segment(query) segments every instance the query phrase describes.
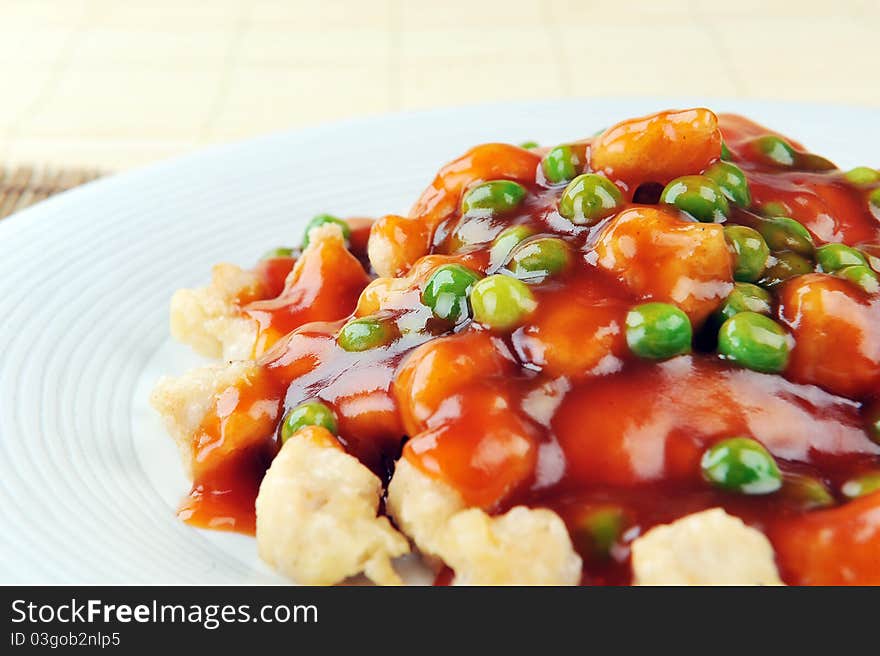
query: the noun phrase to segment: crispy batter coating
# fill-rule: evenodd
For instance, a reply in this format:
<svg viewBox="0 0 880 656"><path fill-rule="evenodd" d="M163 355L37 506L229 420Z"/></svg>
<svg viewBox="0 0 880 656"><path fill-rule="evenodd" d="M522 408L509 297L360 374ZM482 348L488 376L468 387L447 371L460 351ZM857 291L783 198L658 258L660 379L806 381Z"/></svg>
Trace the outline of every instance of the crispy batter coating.
<svg viewBox="0 0 880 656"><path fill-rule="evenodd" d="M204 356L231 361L258 358L275 340L260 339L258 322L241 309L255 301L268 301L269 291L264 280L255 270L245 270L233 264L224 263L213 266L211 283L204 287L178 290L171 299L170 326L172 336ZM349 260L345 276L341 267L335 269L345 291L351 293L350 288L366 282L367 278L360 265L347 252L341 227L328 222L309 230L310 243L285 279L285 291L279 299L283 304L301 302L301 296L297 294L298 284L308 288L310 282L323 267L334 267L333 254L344 253ZM339 309L345 306L338 300L329 296L334 290L333 286L323 294L324 306ZM301 323L315 319L300 315ZM313 306L319 302L313 297L311 301ZM319 280L327 279L318 273ZM290 299L285 299L284 294L290 295Z"/></svg>
<svg viewBox="0 0 880 656"><path fill-rule="evenodd" d="M746 525L739 519L728 514L720 507L692 514L668 524L655 527L632 543L632 562L634 581L637 585L781 585L771 544L763 533Z"/></svg>
<svg viewBox="0 0 880 656"><path fill-rule="evenodd" d="M381 481L355 458L345 453L330 433L322 428L312 426L303 429L286 441L264 478L256 502L257 519L256 532L259 554L264 561L302 585L331 585L363 572L377 584L401 584L390 560L409 552L408 541L393 528L386 517L377 515L382 489Z"/></svg>
<svg viewBox="0 0 880 656"><path fill-rule="evenodd" d="M403 458L398 463L389 488L388 510L402 530L410 537L424 554L442 560L455 571L454 585L577 585L581 575L581 559L575 552L563 521L552 511L518 506L499 516L491 516L477 508L466 508L459 494L446 484L431 478Z"/></svg>
<svg viewBox="0 0 880 656"><path fill-rule="evenodd" d="M192 439L207 413L215 403L217 397L222 391L244 379L256 375L258 368L253 361L240 361L227 365L218 365L192 370L179 377L164 377L159 380L151 396L151 404L163 417L167 430L177 444L187 473L191 476L193 464Z"/></svg>
<svg viewBox="0 0 880 656"><path fill-rule="evenodd" d="M205 287L178 290L172 297L170 315L171 335L205 357L220 358L229 361L251 358L258 327L254 320L241 314L239 309L241 300L258 296L260 288L260 278L253 272L244 270L233 264L223 263L213 267L211 283Z"/></svg>

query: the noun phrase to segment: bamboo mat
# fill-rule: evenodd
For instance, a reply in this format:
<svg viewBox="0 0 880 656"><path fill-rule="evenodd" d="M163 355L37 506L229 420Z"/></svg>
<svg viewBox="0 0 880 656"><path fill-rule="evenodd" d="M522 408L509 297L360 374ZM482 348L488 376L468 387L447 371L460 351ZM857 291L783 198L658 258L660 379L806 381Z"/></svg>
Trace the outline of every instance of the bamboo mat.
<svg viewBox="0 0 880 656"><path fill-rule="evenodd" d="M12 168L0 166L0 219L55 194L72 188L100 177L102 173L96 169L19 166Z"/></svg>
<svg viewBox="0 0 880 656"><path fill-rule="evenodd" d="M565 98L691 95L698 97L833 102L880 108L877 67L880 57L880 0L737 0L733 2L681 0L320 0L0 0L0 163L46 162L61 167L95 166L105 170L121 170L175 156L203 146L371 114L504 101Z"/></svg>

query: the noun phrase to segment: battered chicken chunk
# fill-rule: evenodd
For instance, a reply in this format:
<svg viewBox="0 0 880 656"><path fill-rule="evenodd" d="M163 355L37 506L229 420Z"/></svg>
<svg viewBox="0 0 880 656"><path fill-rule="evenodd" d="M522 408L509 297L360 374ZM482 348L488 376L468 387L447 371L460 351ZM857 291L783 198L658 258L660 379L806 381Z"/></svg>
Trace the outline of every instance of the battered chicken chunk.
<svg viewBox="0 0 880 656"><path fill-rule="evenodd" d="M239 309L242 299L252 299L259 295L261 284L258 274L224 262L213 267L211 283L206 287L178 290L171 299L170 326L172 336L181 342L190 346L201 355L230 361L250 358L257 335L257 323L252 319L242 314Z"/></svg>
<svg viewBox="0 0 880 656"><path fill-rule="evenodd" d="M268 564L301 584L316 585L331 585L363 572L377 584L401 584L391 564L391 559L409 552L408 541L393 528L386 517L377 515L382 489L381 481L355 458L345 453L332 434L320 427L306 427L287 440L263 479L256 502L257 521L256 532L259 554Z"/></svg>
<svg viewBox="0 0 880 656"><path fill-rule="evenodd" d="M774 559L774 552L768 539L758 530L748 527L739 519L728 514L719 507L686 516L670 524L655 527L632 543L632 566L636 585L782 585Z"/></svg>
<svg viewBox="0 0 880 656"><path fill-rule="evenodd" d="M581 576L581 559L575 552L563 521L552 511L518 506L499 516L491 516L477 508L466 508L459 494L446 484L431 478L403 458L399 462L389 487L388 510L402 530L410 537L424 554L441 560L455 571L454 585L577 585Z"/></svg>
<svg viewBox="0 0 880 656"><path fill-rule="evenodd" d="M174 439L179 449L187 473L191 478L193 465L193 438L208 411L216 402L218 395L226 389L256 374L258 369L256 363L249 361L241 361L226 365L219 365L193 370L180 377L164 377L159 380L151 396L151 403L163 418L168 432Z"/></svg>

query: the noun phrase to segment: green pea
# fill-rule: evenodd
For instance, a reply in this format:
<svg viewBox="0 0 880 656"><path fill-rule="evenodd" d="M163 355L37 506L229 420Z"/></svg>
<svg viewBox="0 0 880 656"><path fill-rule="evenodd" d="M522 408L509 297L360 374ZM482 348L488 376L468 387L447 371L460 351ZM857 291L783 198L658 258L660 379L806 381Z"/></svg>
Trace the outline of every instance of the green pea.
<svg viewBox="0 0 880 656"><path fill-rule="evenodd" d="M492 329L507 330L519 325L537 307L537 303L531 291L525 283L509 276L497 274L482 279L472 287L470 299L474 320Z"/></svg>
<svg viewBox="0 0 880 656"><path fill-rule="evenodd" d="M520 148L526 149L527 150L531 150L540 147L539 143L535 141L525 141L520 144Z"/></svg>
<svg viewBox="0 0 880 656"><path fill-rule="evenodd" d="M828 171L837 169L836 165L826 158L812 153L807 153L799 152L797 158L797 165L800 169L812 171Z"/></svg>
<svg viewBox="0 0 880 656"><path fill-rule="evenodd" d="M310 401L301 404L289 410L284 416L281 427L281 436L282 442L286 442L292 435L302 428L308 426L320 426L326 429L334 435L338 433L337 421L333 410L319 401Z"/></svg>
<svg viewBox="0 0 880 656"><path fill-rule="evenodd" d="M517 278L524 279L542 278L562 272L569 264L571 260L570 250L566 242L561 239L553 237L543 237L523 242L512 251L510 269Z"/></svg>
<svg viewBox="0 0 880 656"><path fill-rule="evenodd" d="M765 315L770 315L772 311L772 298L768 291L756 285L743 282L735 282L733 290L724 301L718 311L718 316L722 322L741 312L753 312Z"/></svg>
<svg viewBox="0 0 880 656"><path fill-rule="evenodd" d="M567 145L569 144L556 146L545 155L541 162L544 175L547 181L556 184L569 182L582 171L586 161L584 144Z"/></svg>
<svg viewBox="0 0 880 656"><path fill-rule="evenodd" d="M725 490L751 495L769 494L779 490L782 485L782 477L775 459L760 443L753 439L744 437L737 437L720 441L705 451L701 460L701 467L704 479L715 486Z"/></svg>
<svg viewBox="0 0 880 656"><path fill-rule="evenodd" d="M729 161L733 160L733 155L724 141L722 141L721 146L721 159L725 161Z"/></svg>
<svg viewBox="0 0 880 656"><path fill-rule="evenodd" d="M468 299L471 288L481 277L478 273L460 264L448 264L441 266L434 270L427 282L421 295L421 300L423 304L430 308L435 316L448 321L457 322L464 317L468 317Z"/></svg>
<svg viewBox="0 0 880 656"><path fill-rule="evenodd" d="M766 316L755 312L746 311L737 313L725 321L719 330L718 351L721 356L742 366L757 371L769 373L778 373L784 370L788 363L791 339L781 325Z"/></svg>
<svg viewBox="0 0 880 656"><path fill-rule="evenodd" d="M758 283L765 287L771 288L797 275L802 275L813 272L813 265L811 261L804 257L794 252L787 251L774 254L768 261L768 266Z"/></svg>
<svg viewBox="0 0 880 656"><path fill-rule="evenodd" d="M704 175L713 180L730 201L743 208L748 208L751 204L751 195L747 179L744 172L736 165L726 162L718 162L705 171Z"/></svg>
<svg viewBox="0 0 880 656"><path fill-rule="evenodd" d="M803 225L791 218L783 216L764 218L758 223L757 228L765 240L769 248L774 251L791 251L812 258L815 249L812 235Z"/></svg>
<svg viewBox="0 0 880 656"><path fill-rule="evenodd" d="M871 472L849 480L841 488L841 493L848 498L852 499L870 494L874 492L880 491L880 472Z"/></svg>
<svg viewBox="0 0 880 656"><path fill-rule="evenodd" d="M347 351L358 352L387 345L394 341L395 335L394 327L390 322L374 317L364 317L351 320L343 326L337 337L337 341L341 348Z"/></svg>
<svg viewBox="0 0 880 656"><path fill-rule="evenodd" d="M859 251L851 247L838 243L830 243L819 247L816 251L817 261L823 272L834 272L845 267L853 265L867 265L867 261L864 255Z"/></svg>
<svg viewBox="0 0 880 656"><path fill-rule="evenodd" d="M636 306L628 312L626 319L626 337L629 348L637 356L648 359L664 359L691 351L692 328L689 318L684 312L674 305L656 302Z"/></svg>
<svg viewBox="0 0 880 656"><path fill-rule="evenodd" d="M880 181L880 171L874 169L869 167L861 166L850 170L844 174L845 179L856 186L863 186L872 184Z"/></svg>
<svg viewBox="0 0 880 656"><path fill-rule="evenodd" d="M790 143L780 137L773 135L767 135L754 139L753 144L758 152L764 156L765 160L776 165L784 167L792 167L796 164L798 157L798 153Z"/></svg>
<svg viewBox="0 0 880 656"><path fill-rule="evenodd" d="M866 265L851 265L837 271L837 275L850 281L857 285L868 294L876 294L880 289L880 281L877 274L870 268Z"/></svg>
<svg viewBox="0 0 880 656"><path fill-rule="evenodd" d="M727 199L718 184L706 176L692 175L678 178L668 183L661 194L660 202L673 205L702 222L722 222L729 214L729 205Z"/></svg>
<svg viewBox="0 0 880 656"><path fill-rule="evenodd" d="M880 187L872 191L869 197L869 202L876 208L880 209Z"/></svg>
<svg viewBox="0 0 880 656"><path fill-rule="evenodd" d="M724 228L725 237L735 254L736 258L734 270L734 280L748 282L758 280L765 269L769 255L769 248L761 234L757 231L746 226L732 225Z"/></svg>
<svg viewBox="0 0 880 656"><path fill-rule="evenodd" d="M464 196L462 202L462 214L477 213L488 215L497 215L509 212L517 208L525 199L527 192L523 186L515 182L507 180L493 180L481 184L469 190Z"/></svg>
<svg viewBox="0 0 880 656"><path fill-rule="evenodd" d="M589 173L580 175L573 179L565 189L559 201L558 207L560 215L578 225L592 225L615 212L622 204L622 195L619 189L609 180L602 175Z"/></svg>
<svg viewBox="0 0 880 656"><path fill-rule="evenodd" d="M820 480L814 477L800 474L784 474L781 495L788 501L798 506L800 510L809 510L833 506L836 501L826 485Z"/></svg>
<svg viewBox="0 0 880 656"><path fill-rule="evenodd" d="M272 259L281 258L289 258L293 257L294 252L292 248L282 247L278 247L264 253L262 257L261 256L261 261Z"/></svg>
<svg viewBox="0 0 880 656"><path fill-rule="evenodd" d="M508 228L503 231L494 239L490 248L490 266L494 268L499 267L506 262L513 249L520 243L534 234L532 229L523 225L516 225Z"/></svg>
<svg viewBox="0 0 880 656"><path fill-rule="evenodd" d="M766 217L778 217L780 216L787 217L791 215L791 211L785 203L775 201L771 201L762 205L759 209L760 214Z"/></svg>
<svg viewBox="0 0 880 656"><path fill-rule="evenodd" d="M614 545L620 540L627 522L626 512L618 506L606 506L593 509L581 518L575 531L575 542L579 550L586 555L601 559L608 558Z"/></svg>
<svg viewBox="0 0 880 656"><path fill-rule="evenodd" d="M310 242L309 233L315 228L328 223L339 225L346 240L349 240L351 236L351 229L345 221L329 214L318 214L307 225L304 234L302 244L302 248L306 248Z"/></svg>

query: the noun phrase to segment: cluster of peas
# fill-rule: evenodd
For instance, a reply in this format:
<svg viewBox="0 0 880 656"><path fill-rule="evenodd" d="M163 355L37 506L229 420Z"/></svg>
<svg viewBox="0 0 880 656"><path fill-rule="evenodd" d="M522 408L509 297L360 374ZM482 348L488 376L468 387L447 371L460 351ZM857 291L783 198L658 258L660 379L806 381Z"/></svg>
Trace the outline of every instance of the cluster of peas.
<svg viewBox="0 0 880 656"><path fill-rule="evenodd" d="M871 294L880 290L877 275L865 254L844 244L828 244L816 248L809 231L778 207L766 207L755 228L730 224L723 229L734 258L734 289L713 317L718 329L717 351L722 358L759 372L780 373L786 368L793 339L773 318L770 289L789 277L818 270L845 278ZM421 301L439 319L455 324L471 319L493 330L509 330L521 324L538 304L527 283L541 281L565 270L572 258L569 245L559 237L535 236L532 228L516 224L497 235L490 248L490 268L505 267L506 272L485 276L458 263L436 267L422 290ZM566 185L557 205L559 214L578 226L592 226L620 209L624 202L619 188L604 176L593 173L579 173L586 161L584 144L566 144L551 149L542 160L543 177L553 185ZM658 201L675 207L701 222L725 222L731 214L731 204L747 210L753 204L745 173L730 161L730 151L722 144L722 159L699 175L680 176L665 186ZM703 478L718 488L745 494L769 494L783 487L783 476L774 458L756 439L736 437L716 443L704 453L701 463ZM694 333L688 316L675 305L651 301L630 309L625 320L628 349L641 358L659 361L690 352ZM526 187L509 180L489 180L469 190L461 200L462 217L502 216L516 210L527 197ZM346 351L363 351L389 344L395 335L392 325L374 316L347 321L337 336L337 343ZM778 136L764 136L752 144L772 165L818 170L834 168L825 158L798 151ZM336 435L338 422L332 409L318 401L308 401L286 412L281 428L282 442L306 425L319 425ZM801 475L785 475L787 494L795 494L806 507L833 505L833 496L819 479ZM880 489L880 474L870 474L844 484L843 496L855 497ZM856 187L880 183L880 171L861 166L845 174ZM307 247L309 231L320 224L337 223L348 240L351 230L343 220L324 214L316 216L306 228L302 248ZM880 210L880 187L869 194L869 202ZM267 257L293 256L293 249L275 249Z"/></svg>

